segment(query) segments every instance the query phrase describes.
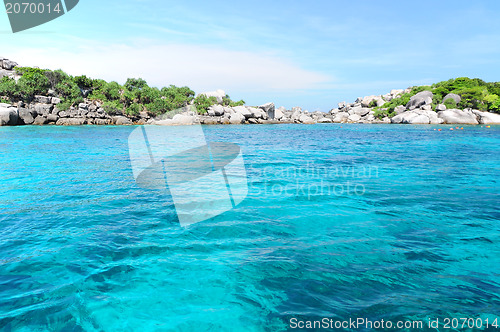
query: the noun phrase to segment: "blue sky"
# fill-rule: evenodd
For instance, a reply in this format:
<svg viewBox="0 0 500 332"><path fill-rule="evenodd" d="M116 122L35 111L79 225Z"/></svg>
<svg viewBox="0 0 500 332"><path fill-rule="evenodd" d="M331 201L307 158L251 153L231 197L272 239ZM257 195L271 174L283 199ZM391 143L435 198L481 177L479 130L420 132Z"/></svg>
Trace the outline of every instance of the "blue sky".
<svg viewBox="0 0 500 332"><path fill-rule="evenodd" d="M223 89L234 99L243 99L249 104L257 105L270 101L288 107L301 106L307 109L327 111L343 100L353 101L359 96L386 93L392 89L425 84L460 76L478 77L488 81L500 81L500 1L316 1L308 3L304 1L213 1L81 0L77 7L58 19L28 31L12 34L6 13L0 15L1 56L13 59L21 65L33 65L53 69L60 68L72 74L86 74L92 77L124 82L127 77L143 77L153 86L187 85L197 92Z"/></svg>

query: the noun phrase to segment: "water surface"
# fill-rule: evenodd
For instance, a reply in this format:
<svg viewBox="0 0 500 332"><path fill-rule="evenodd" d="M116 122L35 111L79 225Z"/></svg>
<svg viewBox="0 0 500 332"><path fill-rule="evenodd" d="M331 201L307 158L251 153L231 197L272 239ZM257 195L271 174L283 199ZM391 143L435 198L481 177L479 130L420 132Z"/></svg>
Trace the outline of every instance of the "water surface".
<svg viewBox="0 0 500 332"><path fill-rule="evenodd" d="M7 331L222 331L275 331L288 329L292 316L306 321L328 317L338 320L362 317L374 320L423 320L448 317L488 318L498 314L500 306L500 127L465 126L463 130L450 130L447 126L352 125L316 125L204 126L208 140L238 143L244 152L250 190L247 199L233 210L201 223L185 228L179 226L172 200L166 193L144 190L134 184L127 146L127 137L135 127L118 126L94 127L1 127L0 135L0 329Z"/></svg>

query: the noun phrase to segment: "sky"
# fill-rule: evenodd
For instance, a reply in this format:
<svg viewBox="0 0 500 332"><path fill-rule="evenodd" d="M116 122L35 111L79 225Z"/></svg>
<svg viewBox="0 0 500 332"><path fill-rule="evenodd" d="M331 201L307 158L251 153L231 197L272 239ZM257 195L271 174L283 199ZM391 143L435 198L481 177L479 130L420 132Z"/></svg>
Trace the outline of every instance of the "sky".
<svg viewBox="0 0 500 332"><path fill-rule="evenodd" d="M484 1L331 1L223 1L81 0L73 10L55 20L29 30L12 34L6 12L0 14L0 56L14 60L20 65L63 70L73 75L84 75L124 83L128 77L142 77L152 86L188 86L197 93L222 89L234 100L244 99L250 106L270 102L289 108L296 106L312 111L328 111L342 101L352 102L360 96L385 94L391 90L427 84L462 76L477 77L487 81L500 81L500 0Z"/></svg>

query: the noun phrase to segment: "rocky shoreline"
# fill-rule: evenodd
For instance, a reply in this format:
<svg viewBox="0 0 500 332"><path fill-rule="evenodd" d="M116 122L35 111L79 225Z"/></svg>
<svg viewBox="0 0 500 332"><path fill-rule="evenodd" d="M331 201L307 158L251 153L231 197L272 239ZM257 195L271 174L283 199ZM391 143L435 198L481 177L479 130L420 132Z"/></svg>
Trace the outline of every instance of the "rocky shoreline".
<svg viewBox="0 0 500 332"><path fill-rule="evenodd" d="M57 106L61 101L58 97L36 96L34 102L26 105L21 102L13 105L4 103L0 104L0 126L33 125L189 125L198 123L207 125L240 124L283 124L350 123L385 124L500 124L500 114L490 113L472 109L448 109L443 105L438 105L437 112L433 111L430 104L432 102L425 91L414 96L407 107L397 107L395 111L397 115L391 118L385 117L381 119L376 118L374 108L367 105L373 105L373 101L380 103L379 96L373 96L362 98L351 104L339 103L338 108L332 109L329 113L304 111L299 106L288 110L283 107L276 108L272 102L256 107L245 106L227 107L220 105L214 105L210 107L205 115L198 115L188 107L173 115L169 118L156 118L146 112L142 112L137 116L129 116L122 114L111 115L105 112L99 103L88 101L68 110L59 110Z"/></svg>
<svg viewBox="0 0 500 332"><path fill-rule="evenodd" d="M412 96L406 106L397 106L394 110L395 114L392 118L377 114L385 104L402 95L411 92L411 88L404 90L394 90L384 95L362 97L351 103L342 102L328 113L318 111L310 112L299 107L288 110L284 107L276 108L273 102L256 107L246 106L238 106L230 107L221 104L225 91L217 90L221 94L216 96L219 103L209 107L206 114L199 115L193 107L187 107L160 117L156 117L147 112L141 112L137 115L132 116L124 114L109 114L99 102L86 99L76 107L71 107L67 110L62 110L57 107L63 101L55 95L36 95L30 104L19 102L11 104L0 103L0 126L35 125L189 125L198 123L207 125L228 124L279 124L354 123L381 124L500 124L500 114L485 112L473 109L446 109L445 100L452 98L456 105L460 100L460 96L453 94L446 95L433 110L434 95L429 91L423 91ZM17 63L0 57L0 78L5 76L20 79L15 70ZM201 93L208 96L214 93Z"/></svg>

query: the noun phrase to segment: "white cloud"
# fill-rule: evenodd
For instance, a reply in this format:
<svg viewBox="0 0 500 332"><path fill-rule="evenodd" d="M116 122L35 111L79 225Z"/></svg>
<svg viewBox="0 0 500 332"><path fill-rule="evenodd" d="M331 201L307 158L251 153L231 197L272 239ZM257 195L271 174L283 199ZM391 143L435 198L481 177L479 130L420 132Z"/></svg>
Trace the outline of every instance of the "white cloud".
<svg viewBox="0 0 500 332"><path fill-rule="evenodd" d="M209 46L200 46L181 44L156 44L148 41L130 45L121 44L113 45L105 45L90 41L80 40L78 44L83 45L75 48L67 45L58 45L51 48L18 48L4 55L16 61L22 66L38 66L42 68L61 69L73 75L85 74L91 77L123 82L129 77L142 77L154 86L163 86L172 84L190 87L198 92L220 88L230 90L261 91L283 91L317 89L326 83L331 82L331 77L321 73L310 71L277 56L252 52L233 51Z"/></svg>

